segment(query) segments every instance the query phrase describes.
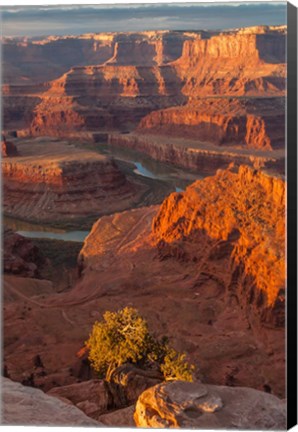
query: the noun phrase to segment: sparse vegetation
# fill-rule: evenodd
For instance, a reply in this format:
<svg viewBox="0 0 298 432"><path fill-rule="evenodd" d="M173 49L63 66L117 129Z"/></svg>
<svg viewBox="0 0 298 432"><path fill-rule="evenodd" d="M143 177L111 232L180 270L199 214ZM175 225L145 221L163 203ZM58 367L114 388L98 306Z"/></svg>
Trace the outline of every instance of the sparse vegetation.
<svg viewBox="0 0 298 432"><path fill-rule="evenodd" d="M139 367L146 369L157 368L164 376L165 380L178 380L193 381L194 366L187 363L185 354L179 353L173 348L169 346L167 337L158 340L149 331L147 322L139 313L136 309L127 307L116 312L104 312L103 321L94 323L89 339L85 342L89 352L89 359L92 366L99 375L109 381L114 370L119 366L125 363L131 363L135 364Z"/></svg>

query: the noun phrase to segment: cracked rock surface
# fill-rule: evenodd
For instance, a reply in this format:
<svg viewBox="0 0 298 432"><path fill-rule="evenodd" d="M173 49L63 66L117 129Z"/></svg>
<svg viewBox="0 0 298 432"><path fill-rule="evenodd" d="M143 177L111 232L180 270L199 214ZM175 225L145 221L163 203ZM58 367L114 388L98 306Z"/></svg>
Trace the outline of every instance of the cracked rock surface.
<svg viewBox="0 0 298 432"><path fill-rule="evenodd" d="M169 383L162 383L145 391L139 398L135 410L134 419L138 427L173 428L181 428L226 429L272 429L277 430L285 428L286 423L285 402L272 395L249 388L206 385L199 382L192 383L177 381Z"/></svg>

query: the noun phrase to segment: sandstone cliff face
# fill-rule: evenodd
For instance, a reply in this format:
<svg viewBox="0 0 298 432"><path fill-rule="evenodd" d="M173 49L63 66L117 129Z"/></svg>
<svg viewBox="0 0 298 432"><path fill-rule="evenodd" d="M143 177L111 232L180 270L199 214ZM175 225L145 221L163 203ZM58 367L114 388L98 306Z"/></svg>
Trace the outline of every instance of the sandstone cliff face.
<svg viewBox="0 0 298 432"><path fill-rule="evenodd" d="M284 181L243 166L236 173L230 170L217 172L216 176L199 181L187 188L186 192L172 194L163 204L153 223L153 235L156 243L167 251L173 246L184 250L184 244L192 243L193 259L196 255L200 233L204 233L214 240L214 255L208 257L213 260L221 249L230 248L231 257L230 270L231 277L228 295L237 297L239 302L246 308L253 309L259 314L262 321L271 321L277 325L284 325L285 287L285 193L286 187Z"/></svg>
<svg viewBox="0 0 298 432"><path fill-rule="evenodd" d="M102 155L74 148L70 149L65 143L51 141L48 146L43 142L34 142L22 142L22 157L6 158L2 161L2 166L4 193L3 205L5 214L15 217L35 221L52 222L66 220L74 222L84 218L124 208L139 194L137 188L130 184L113 161Z"/></svg>
<svg viewBox="0 0 298 432"><path fill-rule="evenodd" d="M3 128L6 130L12 130L14 131L28 127L34 118L34 111L36 107L41 103L41 99L35 95L31 96L22 94L21 95L15 94L10 95L3 95L2 99L3 103Z"/></svg>
<svg viewBox="0 0 298 432"><path fill-rule="evenodd" d="M162 107L171 105L175 102L159 100L153 103L148 96L163 96L178 92L176 74L171 68L164 68L160 70L158 66L176 59L181 55L183 42L186 38L183 34L168 32L146 32L142 33L117 33L84 35L79 37L50 37L40 41L32 40L20 41L4 40L4 83L3 90L4 96L4 128L27 129L33 120L31 128L26 132L35 135L66 135L74 130L88 129L97 130L102 128L125 127L132 122L135 126L142 117L157 106ZM134 101L135 96L145 97L145 100ZM123 97L129 98L128 102L123 102Z"/></svg>
<svg viewBox="0 0 298 432"><path fill-rule="evenodd" d="M206 98L191 102L182 107L174 107L153 112L142 119L138 127L139 133L149 133L153 134L197 139L198 141L209 142L216 145L232 145L237 146L242 145L249 148L263 149L283 148L285 141L285 102L284 98L265 98L245 99L219 98L221 99Z"/></svg>
<svg viewBox="0 0 298 432"><path fill-rule="evenodd" d="M198 366L197 377L209 383L226 385L249 386L282 396L281 385L284 381L285 253L285 184L283 180L253 169L248 166L219 172L214 176L197 181L184 192L171 194L159 208L145 208L105 217L99 219L86 239L79 258L81 280L72 292L72 302L79 302L85 295L118 298L121 306L127 304L127 297L137 307L158 335L169 334L176 349L188 352L192 362ZM100 275L100 284L96 275Z"/></svg>
<svg viewBox="0 0 298 432"><path fill-rule="evenodd" d="M194 138L188 139L184 138L190 130L188 126L184 137L178 138L176 135L172 137L172 126L167 125L167 127L162 129L162 134L157 135L149 130L149 133L144 133L144 130L127 134L112 133L108 134L108 140L109 144L121 148L127 148L142 152L157 160L188 169L204 174L214 174L218 168L226 169L230 163L245 164L258 168L265 167L279 173L284 174L285 168L285 162L283 150L277 153L270 151L262 151L254 152L250 149L233 147L226 145L217 146L215 145L198 141ZM221 132L207 125L204 134L208 129L208 141L214 136L221 135ZM165 129L170 131L166 137ZM173 131L177 130L174 124ZM182 135L180 128L178 129Z"/></svg>
<svg viewBox="0 0 298 432"><path fill-rule="evenodd" d="M30 84L43 82L57 78L73 66L80 65L102 63L110 58L113 52L113 38L103 37L94 34L85 36L71 37L50 37L39 40L19 40L4 38L3 43L3 55L4 65L3 82L10 84Z"/></svg>
<svg viewBox="0 0 298 432"><path fill-rule="evenodd" d="M177 59L181 56L184 39L187 39L186 35L180 32L160 31L146 31L148 32L132 33L119 33L114 38L115 43L113 55L107 62L107 64L128 65L151 66L164 64Z"/></svg>
<svg viewBox="0 0 298 432"><path fill-rule="evenodd" d="M95 130L130 129L136 126L142 117L158 107L167 107L182 101L183 97L179 95L179 83L174 72L170 67L118 65L111 64L100 66L78 67L73 68L59 79L53 82L47 92L43 94L42 101L35 109L34 116L29 132L33 135L66 135L74 130Z"/></svg>
<svg viewBox="0 0 298 432"><path fill-rule="evenodd" d="M122 65L136 65L151 66L176 60L181 54L183 42L187 38L182 32L153 31L151 32L125 33L93 33L76 36L50 36L39 40L27 38L3 38L3 54L4 66L3 83L8 84L35 84L55 79L75 66L93 65L107 63Z"/></svg>
<svg viewBox="0 0 298 432"><path fill-rule="evenodd" d="M113 129L132 130L145 115L156 110L179 105L195 98L218 95L225 96L276 96L285 94L285 31L281 30L260 28L245 32L237 31L222 34L204 33L149 32L134 34L114 34L112 39L113 53L107 61L73 66L58 79L51 82L50 87L42 96L42 102L36 107L33 121L29 132L33 134L67 134L73 122L75 128L86 130ZM219 120L207 113L205 117L198 118L191 107L189 115L193 119L191 124L204 130L219 130L214 135L223 135L223 139L236 139L247 142L254 147L269 147L267 126L262 115L250 118L230 119L228 129L233 131L226 133L226 120ZM237 128L249 130L245 139L240 132L238 137ZM252 138L251 130L258 131L259 140ZM53 122L46 119L52 116ZM55 120L57 128L53 126Z"/></svg>
<svg viewBox="0 0 298 432"><path fill-rule="evenodd" d="M261 27L244 33L240 32L223 33L207 38L197 38L184 42L182 56L174 64L178 74L184 82L182 92L190 96L225 95L243 95L280 94L285 92L285 30L269 30L261 35L263 28Z"/></svg>
<svg viewBox="0 0 298 432"><path fill-rule="evenodd" d="M137 427L168 428L227 429L284 429L286 425L286 407L285 402L271 395L250 388L204 385L200 383L189 383L179 381L171 383L165 383L146 390L138 399L134 416Z"/></svg>

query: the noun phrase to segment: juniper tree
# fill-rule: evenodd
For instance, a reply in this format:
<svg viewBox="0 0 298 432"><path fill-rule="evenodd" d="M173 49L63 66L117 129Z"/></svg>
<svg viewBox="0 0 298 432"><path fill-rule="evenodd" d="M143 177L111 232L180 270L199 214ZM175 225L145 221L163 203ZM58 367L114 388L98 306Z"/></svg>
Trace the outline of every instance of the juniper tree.
<svg viewBox="0 0 298 432"><path fill-rule="evenodd" d="M179 379L188 381L192 381L193 377L194 366L187 364L185 355L177 352L169 346L167 338L163 338L159 340L152 335L149 331L147 323L137 310L133 308L126 307L116 312L112 312L108 311L104 313L102 321L95 322L88 340L86 342L86 346L89 351L89 360L94 370L102 377L109 381L114 370L119 366L125 363L132 363L144 368L149 368L153 365L157 366L164 376L166 380L172 380Z"/></svg>

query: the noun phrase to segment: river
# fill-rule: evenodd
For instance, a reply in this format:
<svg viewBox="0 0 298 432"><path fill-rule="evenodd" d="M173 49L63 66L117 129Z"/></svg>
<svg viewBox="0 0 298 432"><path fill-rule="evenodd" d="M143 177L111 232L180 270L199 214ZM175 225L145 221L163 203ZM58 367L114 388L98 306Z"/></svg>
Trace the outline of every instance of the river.
<svg viewBox="0 0 298 432"><path fill-rule="evenodd" d="M96 151L111 156L116 162L121 161L127 163L128 171L132 174L138 175L152 179L166 182L171 185L173 191L180 192L184 190L186 186L196 179L201 178L201 176L195 175L180 169L177 169L149 158L139 153L130 150L111 147L105 144L96 145ZM30 223L5 216L3 219L5 225L24 237L35 238L41 238L79 242L83 242L90 231L79 231L81 230L68 231L47 226Z"/></svg>

